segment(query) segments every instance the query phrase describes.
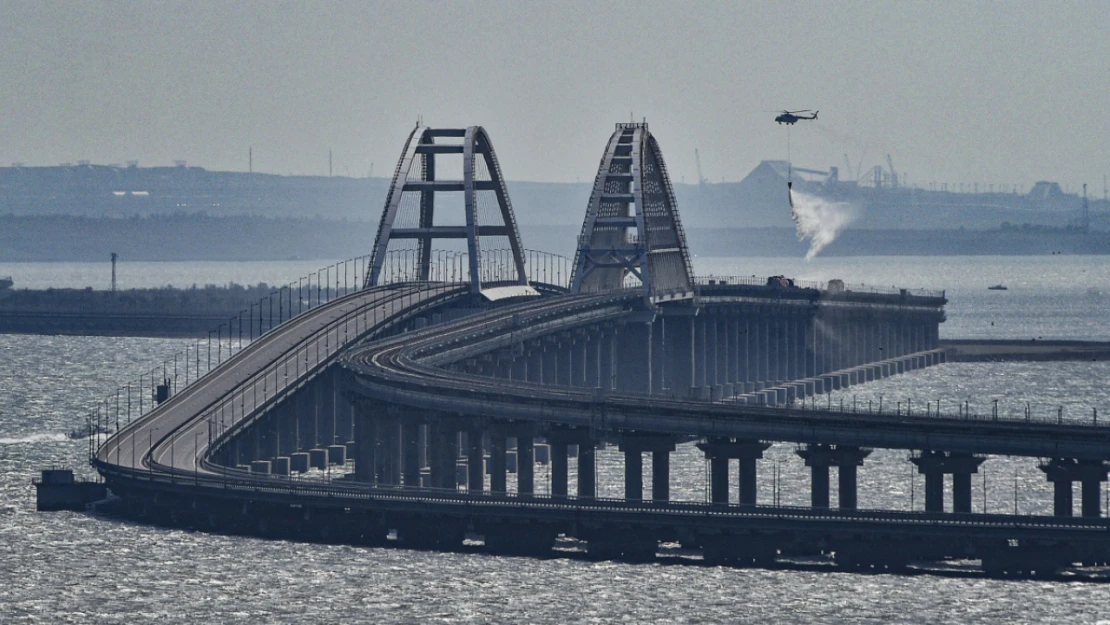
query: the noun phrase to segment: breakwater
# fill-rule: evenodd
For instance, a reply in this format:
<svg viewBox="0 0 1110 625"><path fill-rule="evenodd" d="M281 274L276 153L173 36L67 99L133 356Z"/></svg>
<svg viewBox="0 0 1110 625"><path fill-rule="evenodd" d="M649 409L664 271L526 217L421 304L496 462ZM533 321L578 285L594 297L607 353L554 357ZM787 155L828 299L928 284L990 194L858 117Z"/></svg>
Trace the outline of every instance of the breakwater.
<svg viewBox="0 0 1110 625"><path fill-rule="evenodd" d="M0 333L59 335L175 337L202 337L234 318L245 317L251 321L240 325L245 332L267 326L270 312L259 307L258 302L275 289L262 283L252 286L230 284L222 286L210 285L180 289L176 288L137 289L112 292L88 289L47 289L43 290L13 289L0 294Z"/></svg>

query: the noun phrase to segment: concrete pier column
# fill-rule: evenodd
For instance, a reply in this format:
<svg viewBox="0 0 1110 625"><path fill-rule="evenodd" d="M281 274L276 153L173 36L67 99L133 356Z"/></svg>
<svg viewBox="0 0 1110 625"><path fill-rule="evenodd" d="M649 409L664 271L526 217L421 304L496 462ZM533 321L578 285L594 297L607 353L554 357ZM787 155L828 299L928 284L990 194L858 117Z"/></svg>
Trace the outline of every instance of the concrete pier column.
<svg viewBox="0 0 1110 625"><path fill-rule="evenodd" d="M652 323L632 322L623 325L618 336L617 379L617 389L624 392L648 394L652 386Z"/></svg>
<svg viewBox="0 0 1110 625"><path fill-rule="evenodd" d="M570 369L570 386L581 387L585 385L585 374L586 350L584 336L578 335L568 342L567 347L569 351Z"/></svg>
<svg viewBox="0 0 1110 625"><path fill-rule="evenodd" d="M811 507L819 509L828 509L830 506L830 473L828 464L822 464L816 463L810 464L811 470Z"/></svg>
<svg viewBox="0 0 1110 625"><path fill-rule="evenodd" d="M577 480L578 498L583 499L594 499L596 496L596 468L595 447L593 441L579 442L577 464Z"/></svg>
<svg viewBox="0 0 1110 625"><path fill-rule="evenodd" d="M405 487L420 487L421 457L419 430L419 424L411 419L401 422L400 428L402 459L402 466L403 482Z"/></svg>
<svg viewBox="0 0 1110 625"><path fill-rule="evenodd" d="M573 386L573 359L574 345L573 340L568 334L560 337L559 341L554 344L556 355L556 383L561 386Z"/></svg>
<svg viewBox="0 0 1110 625"><path fill-rule="evenodd" d="M670 452L660 449L652 450L652 499L655 501L669 501L670 460L669 459Z"/></svg>
<svg viewBox="0 0 1110 625"><path fill-rule="evenodd" d="M672 394L678 397L687 397L693 384L694 372L694 317L690 315L663 316L665 360L664 366L668 370L664 375L666 385Z"/></svg>
<svg viewBox="0 0 1110 625"><path fill-rule="evenodd" d="M504 495L506 491L506 436L502 433L492 432L489 437L489 456L488 469L490 476L490 492L496 495Z"/></svg>
<svg viewBox="0 0 1110 625"><path fill-rule="evenodd" d="M599 338L599 387L605 390L611 390L615 388L616 360L616 337L615 328L607 328Z"/></svg>
<svg viewBox="0 0 1110 625"><path fill-rule="evenodd" d="M711 502L715 504L729 504L729 474L728 467L729 459L726 457L712 457L710 460L710 480Z"/></svg>
<svg viewBox="0 0 1110 625"><path fill-rule="evenodd" d="M527 381L527 358L522 355L518 355L513 358L509 367L509 378L514 381Z"/></svg>
<svg viewBox="0 0 1110 625"><path fill-rule="evenodd" d="M558 384L559 378L559 367L558 346L554 341L554 337L544 337L547 339L544 343L542 359L542 382L546 385L554 385Z"/></svg>
<svg viewBox="0 0 1110 625"><path fill-rule="evenodd" d="M707 350L706 345L707 335L706 324L707 326L706 315L703 310L703 313L694 318L693 326L693 357L694 361L692 385L693 388L700 389L707 384L706 363L706 354Z"/></svg>
<svg viewBox="0 0 1110 625"><path fill-rule="evenodd" d="M757 339L758 339L757 350L757 374L756 381L766 387L772 380L770 365L772 361L771 352L771 339L770 332L771 326L770 321L766 315L761 312L758 318Z"/></svg>
<svg viewBox="0 0 1110 625"><path fill-rule="evenodd" d="M551 459L551 479L550 492L553 497L562 498L566 498L568 494L568 444L564 441L549 439Z"/></svg>
<svg viewBox="0 0 1110 625"><path fill-rule="evenodd" d="M924 473L925 477L925 510L928 512L944 512L944 507L943 502L944 474L938 470L931 470Z"/></svg>
<svg viewBox="0 0 1110 625"><path fill-rule="evenodd" d="M757 482L756 461L755 457L748 456L739 458L738 490L739 496L739 503L742 505L756 505L757 501Z"/></svg>
<svg viewBox="0 0 1110 625"><path fill-rule="evenodd" d="M953 473L953 513L970 513L972 500L971 483L971 473L967 472L961 472L957 473Z"/></svg>
<svg viewBox="0 0 1110 625"><path fill-rule="evenodd" d="M625 500L637 502L642 501L643 489L642 462L642 452L638 449L624 449L625 463L625 474L624 478L625 488Z"/></svg>
<svg viewBox="0 0 1110 625"><path fill-rule="evenodd" d="M327 372L320 375L316 384L318 407L317 418L319 423L318 428L318 444L325 446L339 442L337 436L335 414L335 375Z"/></svg>
<svg viewBox="0 0 1110 625"><path fill-rule="evenodd" d="M707 309L705 321L705 341L704 345L705 355L705 386L714 387L720 384L719 374L720 366L720 346L718 334L719 319L715 310Z"/></svg>
<svg viewBox="0 0 1110 625"><path fill-rule="evenodd" d="M485 474L484 459L483 434L479 428L470 428L467 432L467 489L470 494L480 494L484 492L484 478Z"/></svg>
<svg viewBox="0 0 1110 625"><path fill-rule="evenodd" d="M811 496L812 506L816 508L829 506L829 467L838 467L838 505L841 510L855 510L858 506L858 467L862 466L864 459L871 454L871 450L852 446L834 446L823 444L810 444L796 452L812 470L812 492Z"/></svg>
<svg viewBox="0 0 1110 625"><path fill-rule="evenodd" d="M858 507L858 465L850 463L847 463L838 465L838 482L839 508L842 510L856 510Z"/></svg>
<svg viewBox="0 0 1110 625"><path fill-rule="evenodd" d="M739 503L743 505L755 505L757 501L756 459L762 458L764 451L770 447L770 443L765 443L755 440L739 439L731 440L723 438L713 438L706 442L697 445L711 461L716 458L727 459L736 458L739 462ZM713 465L713 471L720 471L717 465ZM716 495L713 496L714 502L716 502ZM727 467L725 473L727 482ZM715 480L711 485L716 484Z"/></svg>
<svg viewBox="0 0 1110 625"><path fill-rule="evenodd" d="M953 474L953 512L967 513L971 511L971 475L977 472L979 467L986 458L968 454L933 451L925 451L918 457L911 459L918 467L919 472L925 475L925 509L929 512L944 512L944 475Z"/></svg>
<svg viewBox="0 0 1110 625"><path fill-rule="evenodd" d="M1101 481L1097 479L1092 479L1088 478L1081 481L1082 488L1081 495L1081 513L1083 517L1088 517L1093 518L1101 516Z"/></svg>
<svg viewBox="0 0 1110 625"><path fill-rule="evenodd" d="M531 435L517 435L517 474L518 484L517 491L519 496L526 497L531 497L534 493L534 442Z"/></svg>
<svg viewBox="0 0 1110 625"><path fill-rule="evenodd" d="M1069 480L1059 480L1054 483L1054 496L1053 500L1054 504L1054 516L1069 517L1074 515L1074 508L1072 488L1072 482Z"/></svg>
<svg viewBox="0 0 1110 625"><path fill-rule="evenodd" d="M399 485L401 480L400 463L400 430L399 423L394 419L383 419L378 420L378 449L376 454L378 483L385 485Z"/></svg>
<svg viewBox="0 0 1110 625"><path fill-rule="evenodd" d="M542 346L539 342L530 342L529 349L526 359L527 367L526 366L527 380L533 383L544 383L543 371L544 357Z"/></svg>
<svg viewBox="0 0 1110 625"><path fill-rule="evenodd" d="M600 342L596 331L592 330L585 342L584 347L585 360L584 363L584 374L585 378L584 385L589 388L595 388L599 386L599 364Z"/></svg>
<svg viewBox="0 0 1110 625"><path fill-rule="evenodd" d="M367 408L363 407L361 403L355 405L355 439L356 443L355 466L355 479L360 482L371 483L375 482L375 457L378 445L376 428Z"/></svg>
<svg viewBox="0 0 1110 625"><path fill-rule="evenodd" d="M650 393L654 395L660 395L664 393L664 389L667 385L666 370L663 320L661 316L655 319L651 325L651 361L650 365L651 375Z"/></svg>
<svg viewBox="0 0 1110 625"><path fill-rule="evenodd" d="M637 501L642 500L643 485L642 470L642 453L650 451L653 455L653 469L652 498L660 501L669 499L669 453L675 450L675 440L672 436L651 434L627 433L620 437L619 449L625 453L625 471L626 499Z"/></svg>
<svg viewBox="0 0 1110 625"><path fill-rule="evenodd" d="M1078 482L1082 483L1081 502L1081 512L1084 517L1101 517L1100 491L1102 482L1106 481L1110 469L1103 461L1078 460L1062 458L1056 458L1038 466L1054 486L1054 516L1074 516L1073 483Z"/></svg>
<svg viewBox="0 0 1110 625"><path fill-rule="evenodd" d="M456 486L456 471L458 452L458 437L454 427L446 423L434 423L429 426L428 439L428 459L430 471L430 486L434 488L455 490Z"/></svg>

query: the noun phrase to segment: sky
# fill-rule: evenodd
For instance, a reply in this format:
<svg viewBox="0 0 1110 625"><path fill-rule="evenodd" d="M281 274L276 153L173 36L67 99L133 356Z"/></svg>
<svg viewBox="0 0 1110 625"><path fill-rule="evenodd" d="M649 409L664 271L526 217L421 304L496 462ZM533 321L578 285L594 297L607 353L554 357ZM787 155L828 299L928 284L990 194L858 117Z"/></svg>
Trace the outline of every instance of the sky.
<svg viewBox="0 0 1110 625"><path fill-rule="evenodd" d="M181 161L215 170L247 171L249 149L256 172L327 175L330 149L335 175L389 175L417 118L434 127L481 125L488 130L507 179L543 181L591 181L615 122L647 119L675 181L697 181L695 149L709 181L740 180L763 159L791 159L799 167L865 170L890 158L906 182L928 188L932 182L1028 189L1035 180L1055 180L1074 192L1086 181L1097 198L1110 171L1110 5L1105 2L977 2L968 0L837 2L249 2L101 2L0 0L0 164L50 165L85 160L105 165L136 160L144 167ZM820 109L819 119L787 128L772 121L778 109Z"/></svg>

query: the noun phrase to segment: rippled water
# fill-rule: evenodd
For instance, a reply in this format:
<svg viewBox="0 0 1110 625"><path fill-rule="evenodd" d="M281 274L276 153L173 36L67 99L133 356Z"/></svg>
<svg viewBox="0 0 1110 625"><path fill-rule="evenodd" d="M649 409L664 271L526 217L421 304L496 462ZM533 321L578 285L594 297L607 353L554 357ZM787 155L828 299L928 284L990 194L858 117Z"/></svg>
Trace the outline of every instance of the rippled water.
<svg viewBox="0 0 1110 625"><path fill-rule="evenodd" d="M265 623L564 623L659 622L696 623L1091 623L1110 618L1110 587L1100 585L733 569L720 567L615 564L304 544L161 529L77 513L35 513L31 480L44 465L61 464L84 470L85 442L66 440L62 433L83 423L84 413L119 382L133 378L186 343L167 339L0 336L0 615L5 622L136 623L160 622ZM1042 257L1027 259L975 259L975 264L957 259L837 259L826 267L784 259L751 261L742 272L860 281L870 271L875 283L947 288L951 302L944 336L969 336L985 327L1001 336L1024 337L1031 328L1047 337L1107 337L1105 309L1083 280L1059 281L1070 272L1091 271L1090 284L1109 293L1105 261L1090 258ZM1055 416L1060 405L1067 419L1087 420L1093 406L1110 417L1109 364L1077 363L954 363L857 387L832 398L860 408L908 401L916 412L939 397L943 411L969 400L974 411L989 413L996 398L1003 414L1022 415L1027 401L1038 415ZM975 509L995 512L1014 511L1016 479L1019 512L1048 512L1052 492L1032 460L989 458L973 484ZM860 471L860 506L902 509L922 507L922 481L911 472L903 451L876 450ZM807 504L809 476L789 445L776 445L760 463L760 498L769 502L777 489L783 504ZM704 462L690 446L681 446L672 461L672 496L704 500ZM617 455L612 449L599 452L601 494L618 495L624 490ZM1009 292L985 292L985 285L1005 280ZM231 277L239 265L226 263L218 271ZM247 277L227 279L248 283L266 278Z"/></svg>

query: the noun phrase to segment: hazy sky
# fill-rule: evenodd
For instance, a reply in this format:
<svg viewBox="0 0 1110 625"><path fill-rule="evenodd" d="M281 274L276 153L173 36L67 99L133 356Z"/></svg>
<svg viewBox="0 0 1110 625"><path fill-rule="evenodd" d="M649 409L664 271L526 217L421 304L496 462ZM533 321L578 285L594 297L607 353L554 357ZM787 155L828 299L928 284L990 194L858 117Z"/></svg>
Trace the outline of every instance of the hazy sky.
<svg viewBox="0 0 1110 625"><path fill-rule="evenodd" d="M391 173L405 137L419 114L430 126L483 125L488 129L508 179L570 181L592 179L614 122L646 117L676 180L696 178L694 150L699 148L704 174L714 180L740 180L759 160L787 157L787 129L773 123L774 109L821 109L819 122L800 123L789 132L793 160L798 166L827 167L885 162L887 152L912 185L938 181L1007 185L1053 178L1073 190L1086 181L1100 198L1103 176L1110 173L1110 2L587 2L578 3L346 2L57 2L0 0L0 164L42 165L69 162L168 164L177 158L211 169L245 170L251 145L256 172L326 174L328 149L333 149L335 174L365 176L373 163L375 176Z"/></svg>

